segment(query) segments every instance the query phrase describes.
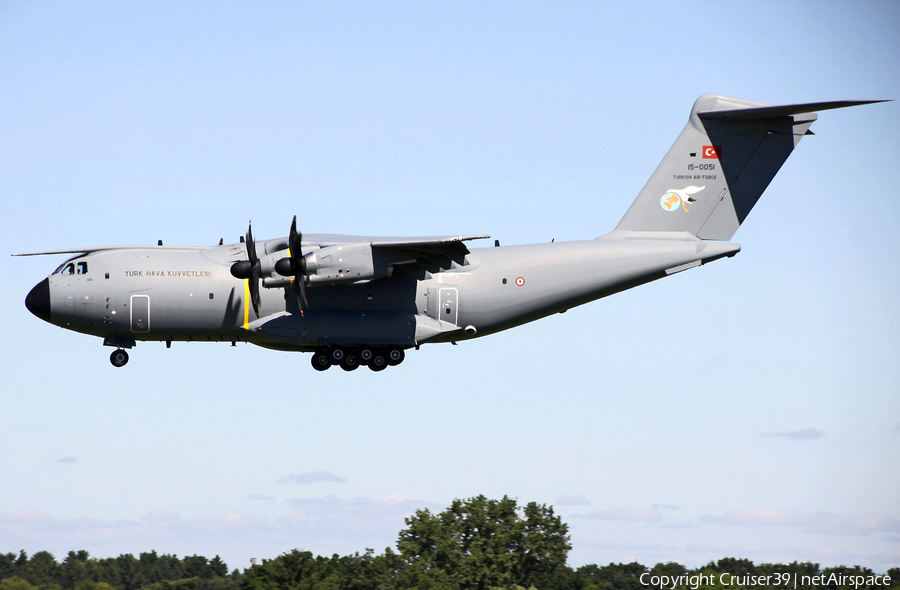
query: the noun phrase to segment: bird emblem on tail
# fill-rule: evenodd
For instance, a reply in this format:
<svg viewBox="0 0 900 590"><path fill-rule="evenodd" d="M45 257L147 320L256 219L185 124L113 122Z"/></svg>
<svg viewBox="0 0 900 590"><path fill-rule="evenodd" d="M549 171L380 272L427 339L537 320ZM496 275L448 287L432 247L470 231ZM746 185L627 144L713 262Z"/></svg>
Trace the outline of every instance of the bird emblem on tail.
<svg viewBox="0 0 900 590"><path fill-rule="evenodd" d="M667 211L673 211L677 209L679 205L683 208L685 212L690 212L686 205L698 201L690 196L699 192L705 189L705 186L689 186L682 189L670 189L661 197L660 202L661 207Z"/></svg>

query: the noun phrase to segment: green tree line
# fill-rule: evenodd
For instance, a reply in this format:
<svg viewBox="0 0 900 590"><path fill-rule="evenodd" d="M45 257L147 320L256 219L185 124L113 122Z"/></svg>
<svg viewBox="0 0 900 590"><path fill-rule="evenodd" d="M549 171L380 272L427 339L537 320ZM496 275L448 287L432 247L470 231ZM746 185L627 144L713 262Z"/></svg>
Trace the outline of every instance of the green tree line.
<svg viewBox="0 0 900 590"><path fill-rule="evenodd" d="M514 499L491 500L481 496L455 502L438 514L423 509L406 519L406 528L400 532L395 550L387 548L380 555L371 550L347 556L320 556L296 549L242 571L229 569L217 555L211 559L197 555L183 557L152 552L95 559L85 551L70 551L60 563L50 552L40 551L30 556L24 552L0 554L0 590L501 590L660 590L660 586L677 590L791 590L877 590L900 589L900 567L879 574L858 566L822 568L816 563L756 564L747 559L725 558L691 570L677 563L660 563L650 568L638 563L569 567L566 562L571 545L567 527L549 506L532 503L520 507Z"/></svg>

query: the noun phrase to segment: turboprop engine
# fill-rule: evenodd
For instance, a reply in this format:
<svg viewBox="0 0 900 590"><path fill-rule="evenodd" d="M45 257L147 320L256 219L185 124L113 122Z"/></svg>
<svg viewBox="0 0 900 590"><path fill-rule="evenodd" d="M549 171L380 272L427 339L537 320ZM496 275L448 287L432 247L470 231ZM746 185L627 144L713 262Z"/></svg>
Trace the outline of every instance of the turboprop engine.
<svg viewBox="0 0 900 590"><path fill-rule="evenodd" d="M231 267L231 274L236 278L248 280L251 299L255 313L259 318L259 285L268 288L281 288L290 287L301 302L302 307L307 307L306 286L311 285L344 284L380 278L391 274L391 267L388 263L377 264L371 243L344 243L315 248L304 254L302 250L302 234L296 230L296 217L294 217L286 247L282 241L277 251L259 256L252 234L252 228L248 228L245 243L248 260L236 261Z"/></svg>
<svg viewBox="0 0 900 590"><path fill-rule="evenodd" d="M274 263L274 271L279 275L263 279L263 286L271 288L283 287L291 284L293 277L300 276L305 277L310 285L338 284L379 278L388 275L387 265L381 269L376 268L372 247L369 243L354 243L322 247L298 257L291 256L282 258Z"/></svg>

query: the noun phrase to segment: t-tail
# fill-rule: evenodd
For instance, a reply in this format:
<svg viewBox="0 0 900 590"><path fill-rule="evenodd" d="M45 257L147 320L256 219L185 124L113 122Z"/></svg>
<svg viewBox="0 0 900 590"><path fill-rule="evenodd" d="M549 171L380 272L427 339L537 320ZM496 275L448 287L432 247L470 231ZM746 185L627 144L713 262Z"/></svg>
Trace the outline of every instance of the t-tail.
<svg viewBox="0 0 900 590"><path fill-rule="evenodd" d="M613 232L687 232L703 240L730 240L802 137L813 133L808 128L818 118L814 112L883 101L838 101L775 106L747 100L705 93L694 102L688 123Z"/></svg>

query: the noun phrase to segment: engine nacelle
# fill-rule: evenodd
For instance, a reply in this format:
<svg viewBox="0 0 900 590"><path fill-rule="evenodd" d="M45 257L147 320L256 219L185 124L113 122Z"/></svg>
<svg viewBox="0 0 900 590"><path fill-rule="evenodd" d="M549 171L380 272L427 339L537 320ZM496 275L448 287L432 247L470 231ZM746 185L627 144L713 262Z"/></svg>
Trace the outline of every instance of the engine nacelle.
<svg viewBox="0 0 900 590"><path fill-rule="evenodd" d="M310 285L340 283L374 279L387 275L387 267L379 270L376 266L371 245L367 243L343 244L339 246L329 246L309 253L304 256L306 263L306 272Z"/></svg>
<svg viewBox="0 0 900 590"><path fill-rule="evenodd" d="M290 286L292 274L301 274L307 276L309 285L318 285L337 284L376 279L388 275L388 264L377 264L370 243L356 243L330 246L313 250L304 254L300 270L293 267L297 264L285 256L272 265L272 269L277 273L263 279L263 285L268 288L277 288Z"/></svg>

